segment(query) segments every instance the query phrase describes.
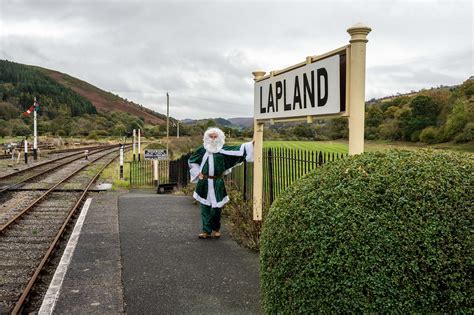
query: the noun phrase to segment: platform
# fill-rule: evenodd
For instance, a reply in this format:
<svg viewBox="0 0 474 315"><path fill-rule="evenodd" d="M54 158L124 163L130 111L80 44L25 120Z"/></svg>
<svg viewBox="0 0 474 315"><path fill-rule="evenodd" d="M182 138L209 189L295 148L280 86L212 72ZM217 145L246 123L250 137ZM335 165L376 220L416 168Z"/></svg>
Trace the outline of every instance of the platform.
<svg viewBox="0 0 474 315"><path fill-rule="evenodd" d="M260 313L258 254L241 247L232 240L224 226L222 238L201 240L197 238L200 228L199 208L189 196L161 195L148 192L135 192L123 194L112 192L96 194L92 200L79 235L76 247L55 297L47 301L51 306L49 313L100 314L256 314Z"/></svg>

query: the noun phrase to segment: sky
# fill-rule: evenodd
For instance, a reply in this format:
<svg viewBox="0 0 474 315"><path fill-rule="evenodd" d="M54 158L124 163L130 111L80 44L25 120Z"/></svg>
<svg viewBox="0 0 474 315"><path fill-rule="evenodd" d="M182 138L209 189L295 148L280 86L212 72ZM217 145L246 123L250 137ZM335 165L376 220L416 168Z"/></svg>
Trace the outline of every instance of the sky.
<svg viewBox="0 0 474 315"><path fill-rule="evenodd" d="M0 0L0 59L43 67L66 73L166 115L166 92L170 94L170 115L178 119L192 118L197 119L219 117L253 117L253 71L262 70L267 72L280 69L304 61L306 56L322 54L348 44L350 37L346 30L359 22L371 27L372 31L368 36L366 68L366 99L375 98L443 85L457 85L473 75L473 1L402 0L250 1L221 0L217 1L61 0Z"/></svg>

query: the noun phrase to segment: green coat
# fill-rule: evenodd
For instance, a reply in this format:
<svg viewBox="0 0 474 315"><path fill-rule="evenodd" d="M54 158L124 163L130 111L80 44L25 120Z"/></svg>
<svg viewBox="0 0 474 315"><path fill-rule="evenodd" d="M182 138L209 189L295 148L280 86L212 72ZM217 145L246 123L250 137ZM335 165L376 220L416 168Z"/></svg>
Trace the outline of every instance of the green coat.
<svg viewBox="0 0 474 315"><path fill-rule="evenodd" d="M241 163L245 160L249 162L253 162L253 145L251 141L237 146L230 146L224 145L222 149L216 153L207 152L205 148L201 146L194 151L188 161L190 169L190 174L191 182L197 183L193 197L201 203L216 208L220 208L230 200L225 189L223 176L231 173L231 168ZM220 177L215 179L199 179L199 172L206 176L215 176Z"/></svg>

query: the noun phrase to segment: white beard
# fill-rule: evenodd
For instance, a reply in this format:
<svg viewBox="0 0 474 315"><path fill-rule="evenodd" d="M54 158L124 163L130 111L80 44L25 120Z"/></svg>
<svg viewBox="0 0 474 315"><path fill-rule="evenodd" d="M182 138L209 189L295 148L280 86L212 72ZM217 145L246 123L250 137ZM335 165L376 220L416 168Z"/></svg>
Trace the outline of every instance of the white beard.
<svg viewBox="0 0 474 315"><path fill-rule="evenodd" d="M210 153L216 153L221 150L224 144L224 142L222 139L218 138L216 139L206 138L204 141L204 148Z"/></svg>

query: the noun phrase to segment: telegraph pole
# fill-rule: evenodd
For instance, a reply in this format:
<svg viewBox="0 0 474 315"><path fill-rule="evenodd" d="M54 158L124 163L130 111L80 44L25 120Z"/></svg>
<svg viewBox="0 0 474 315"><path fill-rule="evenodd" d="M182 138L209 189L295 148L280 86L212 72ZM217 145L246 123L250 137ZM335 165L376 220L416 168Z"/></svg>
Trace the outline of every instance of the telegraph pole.
<svg viewBox="0 0 474 315"><path fill-rule="evenodd" d="M177 138L179 138L179 125L180 121L178 119L177 121Z"/></svg>

